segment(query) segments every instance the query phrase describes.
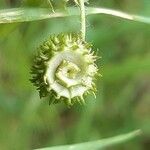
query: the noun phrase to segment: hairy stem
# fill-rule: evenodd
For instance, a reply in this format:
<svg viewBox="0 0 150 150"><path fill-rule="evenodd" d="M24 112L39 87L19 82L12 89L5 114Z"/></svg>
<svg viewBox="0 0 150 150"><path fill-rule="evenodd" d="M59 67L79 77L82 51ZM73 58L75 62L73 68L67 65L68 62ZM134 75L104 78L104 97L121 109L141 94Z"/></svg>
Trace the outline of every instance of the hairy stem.
<svg viewBox="0 0 150 150"><path fill-rule="evenodd" d="M49 4L50 8L51 6L52 12L54 12L55 13L51 0L47 0Z"/></svg>
<svg viewBox="0 0 150 150"><path fill-rule="evenodd" d="M84 0L79 0L80 9L81 13L81 29L82 39L85 40L86 28L86 18L85 9Z"/></svg>

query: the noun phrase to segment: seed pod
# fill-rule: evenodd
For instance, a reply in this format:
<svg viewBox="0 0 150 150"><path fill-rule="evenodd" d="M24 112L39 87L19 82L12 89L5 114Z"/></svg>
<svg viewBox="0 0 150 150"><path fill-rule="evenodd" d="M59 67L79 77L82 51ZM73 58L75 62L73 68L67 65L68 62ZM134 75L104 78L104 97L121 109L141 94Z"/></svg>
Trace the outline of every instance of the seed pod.
<svg viewBox="0 0 150 150"><path fill-rule="evenodd" d="M75 102L84 103L84 95L90 92L94 93L96 89L94 81L95 81L95 76L97 75L98 69L95 63L97 56L95 56L93 50L91 53L91 45L82 40L80 34L60 34L56 36L52 36L39 47L37 55L35 57L34 63L31 70L32 78L30 81L36 86L38 91L39 91L40 97L50 96L50 103L64 102L69 106L73 105Z"/></svg>

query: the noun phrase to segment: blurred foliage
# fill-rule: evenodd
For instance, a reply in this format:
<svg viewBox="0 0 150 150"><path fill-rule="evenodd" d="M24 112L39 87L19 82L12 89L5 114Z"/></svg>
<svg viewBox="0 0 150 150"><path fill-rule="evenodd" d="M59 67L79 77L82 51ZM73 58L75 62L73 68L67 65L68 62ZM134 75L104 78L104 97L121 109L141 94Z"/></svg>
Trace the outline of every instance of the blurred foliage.
<svg viewBox="0 0 150 150"><path fill-rule="evenodd" d="M55 33L75 31L79 32L79 18L75 17L54 19L25 23L20 23L0 25L0 121L0 149L5 150L24 150L49 146L89 141L112 136L120 133L124 133L140 127L144 133L141 139L132 141L120 146L109 148L113 150L146 150L150 148L150 71L150 29L149 25L140 23L132 22L104 15L96 15L88 17L87 22L87 40L91 42L97 50L98 55L103 57L97 62L103 77L99 79L97 83L98 89L96 101L91 95L86 98L87 102L86 106L82 106L76 105L69 109L62 104L49 106L48 99L40 99L37 92L29 81L30 75L29 73L33 55L36 51L36 47L51 34ZM103 7L108 7L122 10L136 14L150 15L150 0L98 0L92 0L89 5ZM25 6L32 7L48 7L46 0L2 0L0 3L0 8L8 8ZM65 8L60 2L63 0L58 0L54 2L54 8Z"/></svg>

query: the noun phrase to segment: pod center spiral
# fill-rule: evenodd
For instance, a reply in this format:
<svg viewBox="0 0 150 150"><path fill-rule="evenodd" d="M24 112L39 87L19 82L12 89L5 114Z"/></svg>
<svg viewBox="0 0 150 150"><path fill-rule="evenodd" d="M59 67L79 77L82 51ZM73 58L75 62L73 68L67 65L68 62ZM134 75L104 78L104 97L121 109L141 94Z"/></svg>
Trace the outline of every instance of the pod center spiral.
<svg viewBox="0 0 150 150"><path fill-rule="evenodd" d="M58 79L58 82L66 87L70 87L78 84L76 79L77 79L80 73L81 69L75 64L67 60L63 60L61 64L59 66L56 72L56 79Z"/></svg>

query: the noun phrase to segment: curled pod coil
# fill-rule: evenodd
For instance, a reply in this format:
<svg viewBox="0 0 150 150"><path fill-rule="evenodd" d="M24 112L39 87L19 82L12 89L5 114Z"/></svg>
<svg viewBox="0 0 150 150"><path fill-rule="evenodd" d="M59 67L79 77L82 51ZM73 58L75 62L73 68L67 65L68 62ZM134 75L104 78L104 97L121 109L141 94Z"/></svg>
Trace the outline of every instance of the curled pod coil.
<svg viewBox="0 0 150 150"><path fill-rule="evenodd" d="M34 63L31 70L32 77L31 82L36 86L38 91L39 91L40 97L50 96L50 103L56 103L64 101L68 106L72 106L75 102L84 103L84 97L87 93L91 92L95 93L96 89L94 81L95 81L95 76L97 75L98 69L95 63L97 56L94 55L91 44L84 42L79 34L59 34L58 36L54 35L52 36L40 46L34 60Z"/></svg>

